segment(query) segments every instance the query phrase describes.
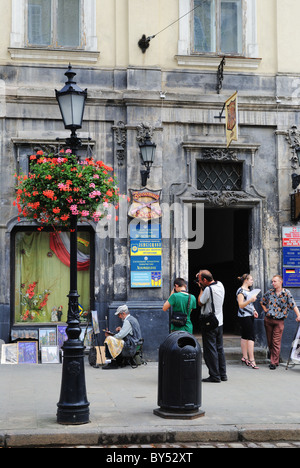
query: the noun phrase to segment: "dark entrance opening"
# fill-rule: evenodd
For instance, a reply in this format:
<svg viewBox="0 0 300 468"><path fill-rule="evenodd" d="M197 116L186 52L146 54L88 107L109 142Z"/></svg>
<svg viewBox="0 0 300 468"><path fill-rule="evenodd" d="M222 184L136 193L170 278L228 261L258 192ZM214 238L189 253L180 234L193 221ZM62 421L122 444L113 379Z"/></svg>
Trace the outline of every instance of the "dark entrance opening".
<svg viewBox="0 0 300 468"><path fill-rule="evenodd" d="M213 274L215 281L219 280L223 283L225 290L225 296L223 312L224 314L224 332L230 334L238 334L239 330L237 320L237 309L236 292L240 284L236 278L249 272L249 248L250 242L249 231L251 210L247 209L219 208L205 208L204 213L204 243L203 247L197 250L193 249L189 249L189 292L198 297L199 291L198 287L194 282L196 274L201 269L207 269ZM192 320L195 334L200 331L198 323L200 309L192 312Z"/></svg>

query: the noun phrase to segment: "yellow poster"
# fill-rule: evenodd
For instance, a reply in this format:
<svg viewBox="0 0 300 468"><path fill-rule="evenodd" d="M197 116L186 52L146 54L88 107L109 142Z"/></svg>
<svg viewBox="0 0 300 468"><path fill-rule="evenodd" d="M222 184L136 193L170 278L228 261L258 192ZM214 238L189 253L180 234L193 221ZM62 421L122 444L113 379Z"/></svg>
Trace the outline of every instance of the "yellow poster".
<svg viewBox="0 0 300 468"><path fill-rule="evenodd" d="M236 141L238 140L238 104L237 91L226 101L225 106L226 129L227 148L233 140Z"/></svg>

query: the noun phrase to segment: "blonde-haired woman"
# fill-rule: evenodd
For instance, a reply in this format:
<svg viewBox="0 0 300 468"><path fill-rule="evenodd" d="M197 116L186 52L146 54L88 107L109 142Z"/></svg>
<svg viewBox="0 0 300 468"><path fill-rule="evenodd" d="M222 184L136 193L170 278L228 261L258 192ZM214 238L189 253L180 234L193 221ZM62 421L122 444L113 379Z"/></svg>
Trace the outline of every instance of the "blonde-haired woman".
<svg viewBox="0 0 300 468"><path fill-rule="evenodd" d="M254 369L259 369L255 362L254 353L254 344L255 340L254 329L254 318L258 318L258 314L255 309L253 303L256 301L257 297L252 295L250 289L253 285L253 277L249 274L245 274L237 279L242 282L242 286L238 290L236 294L239 308L238 315L241 327L241 347L243 355L241 359L242 363Z"/></svg>

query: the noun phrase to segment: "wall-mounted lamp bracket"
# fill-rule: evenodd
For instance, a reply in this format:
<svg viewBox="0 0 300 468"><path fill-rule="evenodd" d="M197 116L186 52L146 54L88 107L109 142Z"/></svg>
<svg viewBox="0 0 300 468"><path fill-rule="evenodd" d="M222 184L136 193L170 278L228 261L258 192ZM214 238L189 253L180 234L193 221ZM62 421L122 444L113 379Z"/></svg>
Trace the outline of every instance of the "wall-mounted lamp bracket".
<svg viewBox="0 0 300 468"><path fill-rule="evenodd" d="M141 175L141 183L142 187L145 187L147 185L147 181L150 176L150 167L145 170L142 170L140 171Z"/></svg>
<svg viewBox="0 0 300 468"><path fill-rule="evenodd" d="M222 88L224 76L224 68L226 63L225 56L224 56L221 61L218 67L217 76L217 83L216 90L219 95Z"/></svg>
<svg viewBox="0 0 300 468"><path fill-rule="evenodd" d="M149 47L151 39L152 39L156 36L154 35L146 37L146 36L144 33L142 37L138 42L138 45L144 54Z"/></svg>

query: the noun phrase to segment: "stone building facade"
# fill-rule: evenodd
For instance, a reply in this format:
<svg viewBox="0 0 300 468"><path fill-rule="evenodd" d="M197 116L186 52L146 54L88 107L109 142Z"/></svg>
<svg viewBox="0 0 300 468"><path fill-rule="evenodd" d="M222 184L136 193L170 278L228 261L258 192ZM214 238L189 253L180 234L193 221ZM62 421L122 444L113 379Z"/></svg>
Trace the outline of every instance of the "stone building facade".
<svg viewBox="0 0 300 468"><path fill-rule="evenodd" d="M145 355L156 360L158 346L169 332L169 316L162 311L162 304L168 297L175 277L186 277L191 292L198 293L193 281L200 268L208 268L226 287L224 333L237 334L236 278L249 270L255 279L255 286L265 291L270 287L272 275L283 272L282 227L297 228L297 220L291 216L291 195L298 190L292 186L292 174L299 175L299 165L295 150L299 136L300 66L296 50L298 28L292 26L300 7L295 0L240 0L234 1L152 0L151 5L145 0L92 0L64 1L64 11L55 0L51 2L53 27L49 32L43 14L45 6L43 1L12 0L4 15L0 51L0 168L0 246L0 338L9 343L13 331L53 326L49 319L36 323L22 323L15 310L19 307L20 277L28 282L37 281L38 269L32 277L21 272L28 253L25 241L35 242L36 226L18 218L13 202L15 195L15 173L28 171L28 155L38 148L57 151L69 133L63 127L54 91L62 87L68 62L72 63L79 86L89 89L81 136L83 142L82 157L89 151L115 169L121 193L125 195L118 222L112 226L82 225L82 237L87 240L90 259L89 277L82 284L83 308L97 310L100 325L114 327L116 307L125 302L140 321L145 339ZM132 262L130 228L133 218L127 215L132 201L127 203L127 196L142 189L139 143L146 130L157 148L147 185L148 192L159 193L162 216L152 224L153 233L160 224L160 246L155 253L156 268L161 272L161 282L151 285L138 287L132 282L134 268L149 270L149 259ZM225 101L237 90L239 137L227 147L223 107ZM69 45L67 33L62 34L59 17L70 13L70 20L79 22L78 37L72 37L73 44ZM287 320L282 353L287 357L296 327L292 312ZM266 345L262 313L257 321L257 344ZM286 282L298 302L300 294L297 284L291 286ZM193 317L195 331L199 331L196 310ZM53 280L52 297L56 294L57 283ZM39 30L50 34L40 39ZM33 256L39 256L39 248L35 247ZM209 45L199 41L204 35Z"/></svg>

